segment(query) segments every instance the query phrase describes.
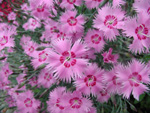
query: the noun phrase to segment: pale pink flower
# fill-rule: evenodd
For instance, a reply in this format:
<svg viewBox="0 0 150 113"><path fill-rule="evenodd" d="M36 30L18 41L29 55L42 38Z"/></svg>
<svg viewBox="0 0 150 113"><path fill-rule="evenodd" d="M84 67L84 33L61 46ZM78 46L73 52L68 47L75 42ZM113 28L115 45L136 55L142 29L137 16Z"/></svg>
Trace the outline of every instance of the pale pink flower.
<svg viewBox="0 0 150 113"><path fill-rule="evenodd" d="M68 10L74 9L75 8L74 5L79 6L82 4L82 0L63 0L60 5L60 7L64 8Z"/></svg>
<svg viewBox="0 0 150 113"><path fill-rule="evenodd" d="M41 27L41 24L40 24L38 19L36 18L37 19L31 18L23 25L23 27L25 30L29 30L33 31L37 28Z"/></svg>
<svg viewBox="0 0 150 113"><path fill-rule="evenodd" d="M98 15L97 15L95 20L94 21L94 27L98 29L103 31L104 33L105 38L111 41L116 39L116 36L119 35L118 29L121 29L124 24L123 20L124 16L124 12L120 10L122 9L118 8L113 8L109 6L107 6L103 7L104 8L98 10Z"/></svg>
<svg viewBox="0 0 150 113"><path fill-rule="evenodd" d="M15 20L16 18L16 13L12 12L10 13L9 13L7 18L9 19L7 20Z"/></svg>
<svg viewBox="0 0 150 113"><path fill-rule="evenodd" d="M50 92L49 98L49 102L48 100L47 103L48 107L47 108L49 112L54 113L66 113L65 110L69 104L67 100L68 100L69 96L68 95L65 91L66 89L63 87L59 87L55 89L53 90L55 91Z"/></svg>
<svg viewBox="0 0 150 113"><path fill-rule="evenodd" d="M84 66L85 68L87 64L87 60L82 58L81 57L85 54L86 50L87 50L85 45L79 40L75 42L73 46L72 45L71 40L67 40L68 39L64 40L60 40L52 42L52 46L54 49L54 51L50 51L49 56L49 67L54 68L53 71L56 72L54 76L59 78L60 79L66 81L64 80L71 82L71 78L75 78L84 76L82 74L84 70Z"/></svg>
<svg viewBox="0 0 150 113"><path fill-rule="evenodd" d="M39 84L45 88L50 88L55 82L56 84L56 80L53 76L53 75L52 71L48 71L47 69L43 69L38 76L38 84Z"/></svg>
<svg viewBox="0 0 150 113"><path fill-rule="evenodd" d="M10 95L9 97L8 95L6 99L5 97L5 100L8 104L9 107L15 107L16 105L16 100Z"/></svg>
<svg viewBox="0 0 150 113"><path fill-rule="evenodd" d="M98 68L96 64L91 64L91 65L87 67L84 73L85 76L84 76L81 78L75 80L75 83L74 81L77 91L83 92L81 93L88 95L89 95L91 94L95 96L99 93L100 89L101 91L103 87L102 84L104 71L99 68Z"/></svg>
<svg viewBox="0 0 150 113"><path fill-rule="evenodd" d="M32 55L35 57L31 60L32 62L31 63L36 70L40 65L48 63L50 63L48 59L49 55L49 51L51 51L51 49L47 48L45 49L44 50L35 52L35 55Z"/></svg>
<svg viewBox="0 0 150 113"><path fill-rule="evenodd" d="M105 52L101 55L103 56L103 61L106 63L117 63L117 60L119 56L117 55L119 54L112 54L113 49L111 48L107 51L109 52Z"/></svg>
<svg viewBox="0 0 150 113"><path fill-rule="evenodd" d="M36 113L37 111L37 109L40 105L40 101L35 99L32 92L29 90L25 92L19 94L16 100L17 106L17 113Z"/></svg>
<svg viewBox="0 0 150 113"><path fill-rule="evenodd" d="M77 11L65 11L67 12L63 13L61 17L60 16L61 28L64 32L69 33L78 32L83 30L83 26L81 26L85 23L84 18L82 15L76 16L77 15Z"/></svg>
<svg viewBox="0 0 150 113"><path fill-rule="evenodd" d="M32 87L37 86L39 85L38 80L36 76L35 76L31 78L30 78L28 83L29 83Z"/></svg>
<svg viewBox="0 0 150 113"><path fill-rule="evenodd" d="M16 81L17 79L18 84L20 84L25 81L25 78L26 74L22 73L20 74L18 75L20 76L16 77Z"/></svg>
<svg viewBox="0 0 150 113"><path fill-rule="evenodd" d="M32 10L31 9L26 2L25 4L21 5L21 9L25 12Z"/></svg>
<svg viewBox="0 0 150 113"><path fill-rule="evenodd" d="M89 48L94 48L96 52L101 52L105 44L103 32L102 31L94 30L89 30L86 35L84 39L85 39L85 44L86 42Z"/></svg>
<svg viewBox="0 0 150 113"><path fill-rule="evenodd" d="M148 84L150 81L149 76L150 72L148 67L144 64L134 59L130 64L129 62L129 65L125 67L126 66L118 66L118 69L116 71L117 74L115 75L118 77L118 81L123 85L122 89L122 93L125 98L129 98L131 93L133 94L131 95L133 95L135 99L139 100L139 96L147 90L148 90L148 87L145 87L147 86L143 84Z"/></svg>
<svg viewBox="0 0 150 113"><path fill-rule="evenodd" d="M87 7L87 8L91 9L96 8L100 7L98 6L105 0L85 0L85 4Z"/></svg>
<svg viewBox="0 0 150 113"><path fill-rule="evenodd" d="M23 47L27 45L30 40L31 42L31 37L29 36L24 36L24 34L20 41L20 45Z"/></svg>
<svg viewBox="0 0 150 113"><path fill-rule="evenodd" d="M150 22L149 16L146 14L141 12L141 13L138 14L138 18L136 19L137 18L130 19L126 21L125 22L125 26L122 28L126 31L123 32L126 33L127 36L132 37L134 38L133 42L129 46L130 51L134 52L135 53L142 53L144 50L145 47L147 50L150 46L150 32L149 28Z"/></svg>

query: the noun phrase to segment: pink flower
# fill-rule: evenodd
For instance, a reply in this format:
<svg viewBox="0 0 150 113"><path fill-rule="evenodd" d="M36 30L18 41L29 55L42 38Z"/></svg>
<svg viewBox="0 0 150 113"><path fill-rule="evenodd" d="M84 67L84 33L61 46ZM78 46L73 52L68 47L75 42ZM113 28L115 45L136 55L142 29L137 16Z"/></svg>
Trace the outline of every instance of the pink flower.
<svg viewBox="0 0 150 113"><path fill-rule="evenodd" d="M106 63L117 63L117 60L119 56L117 54L113 55L112 53L113 49L111 47L108 52L104 52L102 55L103 57L103 61Z"/></svg>
<svg viewBox="0 0 150 113"><path fill-rule="evenodd" d="M86 67L87 61L86 59L81 58L85 53L87 49L86 50L85 45L80 42L80 40L76 41L73 46L70 40L60 40L52 42L52 46L54 49L54 51L50 51L49 56L49 67L53 68L54 72L56 72L54 76L59 78L60 79L66 81L64 80L71 82L71 78L75 78L84 76L82 74L83 70L84 72L84 67Z"/></svg>
<svg viewBox="0 0 150 113"><path fill-rule="evenodd" d="M27 21L28 22L24 24L23 27L25 30L29 30L33 31L37 28L41 27L41 24L40 24L38 19L35 19L31 18Z"/></svg>
<svg viewBox="0 0 150 113"><path fill-rule="evenodd" d="M117 70L116 71L117 74L115 75L118 77L118 81L123 85L122 89L122 93L124 97L129 98L131 93L133 94L134 98L137 98L135 99L139 100L139 96L147 90L148 90L148 87L145 87L147 86L142 83L148 84L150 81L149 76L150 72L148 67L142 63L134 59L129 65L125 67L126 66L119 66Z"/></svg>
<svg viewBox="0 0 150 113"><path fill-rule="evenodd" d="M74 5L79 6L82 4L82 0L63 0L61 4L60 3L60 7L65 8L68 10L74 9L75 8Z"/></svg>
<svg viewBox="0 0 150 113"><path fill-rule="evenodd" d="M79 92L75 91L69 95L68 99L67 99L69 104L67 108L68 109L65 109L66 112L71 113L86 113L90 112L91 107L92 109L92 104L91 100L90 100L81 96L83 95Z"/></svg>
<svg viewBox="0 0 150 113"><path fill-rule="evenodd" d="M69 103L67 102L69 101L67 101L69 97L68 98L68 94L64 91L67 90L63 87L59 87L55 89L53 89L55 90L51 92L49 96L49 101L47 101L48 108L47 108L49 112L54 113L66 113L64 110L66 109Z"/></svg>
<svg viewBox="0 0 150 113"><path fill-rule="evenodd" d="M100 7L98 6L105 0L85 0L85 4L87 7L87 8L91 9L96 8Z"/></svg>
<svg viewBox="0 0 150 113"><path fill-rule="evenodd" d="M147 13L150 17L150 1L146 0L140 0L142 1L136 0L133 4L133 6L135 9L136 10L139 12Z"/></svg>
<svg viewBox="0 0 150 113"><path fill-rule="evenodd" d="M150 46L150 32L149 28L150 22L149 16L144 13L140 13L139 12L138 17L137 21L136 18L131 19L126 21L125 24L126 25L122 28L126 31L123 32L125 32L127 36L132 37L134 38L133 42L129 46L130 51L134 52L135 53L140 53L144 51L144 48L148 49Z"/></svg>
<svg viewBox="0 0 150 113"><path fill-rule="evenodd" d="M53 3L51 2L54 0L50 0L49 2L46 1L48 0L30 0L30 4L32 12L31 13L31 14L41 20L47 19L50 14L49 10L49 6L47 5L50 5L45 3Z"/></svg>
<svg viewBox="0 0 150 113"><path fill-rule="evenodd" d="M19 94L16 100L17 106L17 113L36 113L37 111L37 109L40 105L40 101L36 100L34 97L32 92L28 90L29 91L24 92Z"/></svg>
<svg viewBox="0 0 150 113"><path fill-rule="evenodd" d="M71 33L81 31L83 30L83 26L81 26L85 23L84 18L82 15L80 15L76 17L77 13L77 11L67 11L60 17L61 27L63 28L61 28L64 32L69 33Z"/></svg>
<svg viewBox="0 0 150 113"><path fill-rule="evenodd" d="M16 18L16 13L12 12L8 14L8 20L15 20Z"/></svg>
<svg viewBox="0 0 150 113"><path fill-rule="evenodd" d="M34 57L37 52L36 49L37 49L39 45L36 43L32 41L28 41L25 45L22 46L24 50L25 53L30 56Z"/></svg>
<svg viewBox="0 0 150 113"><path fill-rule="evenodd" d="M75 83L77 90L78 91L79 91L87 95L90 95L91 94L96 96L98 93L102 88L102 83L103 77L102 77L104 73L104 71L99 68L98 68L96 64L92 64L86 68L85 72L83 73L86 75L79 79L76 79Z"/></svg>
<svg viewBox="0 0 150 113"><path fill-rule="evenodd" d="M47 21L44 25L45 25L45 30L42 34L41 40L44 40L45 38L45 41L51 41L52 36L53 37L57 37L57 33L59 33L59 29L60 25L59 26L58 22L54 21L50 19L48 20Z"/></svg>
<svg viewBox="0 0 150 113"><path fill-rule="evenodd" d="M38 84L39 84L46 88L50 88L52 85L52 84L56 83L56 79L53 77L53 73L52 72L47 70L48 69L43 69L38 76Z"/></svg>
<svg viewBox="0 0 150 113"><path fill-rule="evenodd" d="M107 102L110 97L110 95L108 91L107 90L107 85L106 87L102 87L104 88L100 90L98 96L97 97L98 101L100 101L102 103Z"/></svg>
<svg viewBox="0 0 150 113"><path fill-rule="evenodd" d="M120 5L121 4L125 4L125 1L121 0L113 0L113 6L115 7Z"/></svg>
<svg viewBox="0 0 150 113"><path fill-rule="evenodd" d="M48 48L44 49L45 50L34 52L37 54L33 55L34 57L32 60L31 64L32 64L35 69L37 69L40 65L44 64L49 63L48 59L49 55L49 51L51 51L51 49Z"/></svg>
<svg viewBox="0 0 150 113"><path fill-rule="evenodd" d="M9 64L7 63L2 66L4 67L1 67L0 72L0 81L8 83L6 82L10 81L8 79L9 75L10 75L14 72L9 68Z"/></svg>
<svg viewBox="0 0 150 113"><path fill-rule="evenodd" d="M97 51L95 52L100 52L103 48L105 44L104 40L102 39L104 39L103 32L101 31L93 30L89 30L86 35L85 38L85 43L87 43L88 47L93 48Z"/></svg>
<svg viewBox="0 0 150 113"><path fill-rule="evenodd" d="M119 81L117 76L116 75L116 68L118 67L116 67L110 71L105 73L103 77L104 77L105 84L106 82L107 84L107 90L109 93L116 94L120 94L122 89L121 90L122 85L120 81Z"/></svg>
<svg viewBox="0 0 150 113"><path fill-rule="evenodd" d="M103 8L98 10L98 14L95 20L94 21L94 27L100 30L104 31L104 35L106 38L107 39L111 41L116 39L116 36L119 35L118 29L121 29L123 24L125 23L122 21L124 17L124 12L120 11L122 10L118 8L114 8L107 6L103 7Z"/></svg>
<svg viewBox="0 0 150 113"><path fill-rule="evenodd" d="M6 47L14 47L14 40L12 36L13 35L15 34L15 29L13 30L12 31L10 27L10 29L5 28L7 29L4 28L4 30L0 30L0 50L1 50ZM9 27L8 26L8 28L9 28Z"/></svg>

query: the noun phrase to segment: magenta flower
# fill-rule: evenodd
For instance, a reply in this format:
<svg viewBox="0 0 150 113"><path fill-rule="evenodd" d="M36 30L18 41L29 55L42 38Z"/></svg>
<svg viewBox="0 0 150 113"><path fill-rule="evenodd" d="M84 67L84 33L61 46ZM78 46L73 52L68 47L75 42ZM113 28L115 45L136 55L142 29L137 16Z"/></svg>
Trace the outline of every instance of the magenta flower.
<svg viewBox="0 0 150 113"><path fill-rule="evenodd" d="M89 95L91 94L96 96L103 87L102 84L104 71L99 68L98 68L96 64L92 64L86 68L85 72L83 73L86 75L81 78L75 80L77 81L74 82L76 86L77 90L78 91L82 92L84 94Z"/></svg>
<svg viewBox="0 0 150 113"><path fill-rule="evenodd" d="M100 7L98 6L105 0L85 0L85 4L87 7L87 8L91 9L96 8Z"/></svg>
<svg viewBox="0 0 150 113"><path fill-rule="evenodd" d="M131 93L133 94L134 98L137 98L135 99L139 100L139 96L147 90L148 90L148 87L145 87L147 86L142 83L148 84L150 81L149 76L150 72L148 67L140 62L134 59L129 65L125 67L126 66L119 66L116 72L117 73L116 76L118 77L118 81L123 85L122 89L122 93L124 97L129 98Z"/></svg>
<svg viewBox="0 0 150 113"><path fill-rule="evenodd" d="M104 31L104 35L106 38L107 39L111 41L116 39L116 36L119 35L118 29L121 29L123 24L125 23L122 21L124 17L124 12L120 10L122 9L117 8L113 8L108 6L106 6L104 7L103 8L98 10L98 14L95 20L94 21L94 27L100 30Z"/></svg>
<svg viewBox="0 0 150 113"><path fill-rule="evenodd" d="M67 11L60 17L61 27L61 28L64 32L69 33L78 32L83 30L83 26L81 26L85 23L84 18L82 15L80 15L76 17L77 13L77 11Z"/></svg>
<svg viewBox="0 0 150 113"><path fill-rule="evenodd" d="M50 67L56 72L54 76L59 78L60 79L66 81L64 80L71 82L71 78L73 78L82 77L83 75L84 68L82 67L86 67L87 63L87 61L88 60L81 58L85 53L87 49L86 48L84 44L79 40L75 42L73 46L70 40L58 40L54 42L52 42L52 45L54 49L54 51L50 51L49 56L49 64L48 66Z"/></svg>
<svg viewBox="0 0 150 113"><path fill-rule="evenodd" d="M94 48L96 52L98 52L102 51L103 48L105 44L103 32L102 31L94 30L89 30L86 35L85 38L85 43L87 43L88 47L93 48Z"/></svg>
<svg viewBox="0 0 150 113"><path fill-rule="evenodd" d="M102 55L103 57L103 61L106 63L117 63L117 60L119 56L116 54L112 54L113 49L111 47L108 52L104 52Z"/></svg>
<svg viewBox="0 0 150 113"><path fill-rule="evenodd" d="M37 111L37 109L40 105L40 101L36 100L33 96L33 93L32 92L28 90L29 91L24 92L19 94L16 100L17 106L17 113L36 113Z"/></svg>
<svg viewBox="0 0 150 113"><path fill-rule="evenodd" d="M74 5L79 6L82 4L82 0L63 0L61 4L60 3L60 7L65 8L68 10L71 10L75 8Z"/></svg>
<svg viewBox="0 0 150 113"><path fill-rule="evenodd" d="M50 88L52 85L52 84L56 83L56 79L53 77L53 73L51 71L47 71L47 69L43 69L38 76L38 84L39 84L46 88Z"/></svg>

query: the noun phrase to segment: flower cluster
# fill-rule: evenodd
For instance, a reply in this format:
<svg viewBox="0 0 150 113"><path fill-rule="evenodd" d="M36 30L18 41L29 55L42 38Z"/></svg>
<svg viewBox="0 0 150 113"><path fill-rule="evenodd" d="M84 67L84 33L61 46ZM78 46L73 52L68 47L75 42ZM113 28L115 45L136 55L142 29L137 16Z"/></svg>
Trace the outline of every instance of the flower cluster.
<svg viewBox="0 0 150 113"><path fill-rule="evenodd" d="M130 99L131 94L136 100L139 100L140 95L149 90L148 85L150 81L150 70L149 65L145 59L149 55L150 43L150 4L149 0L134 0L132 9L137 14L133 15L128 14L126 7L126 2L122 0L114 0L110 3L106 0L30 0L26 1L8 0L8 2L0 0L0 22L0 81L0 94L4 91L6 96L5 101L8 105L16 113L36 113L40 112L61 113L96 113L98 109L99 105L94 103L107 103L111 97L118 95L123 98ZM6 17L8 22L3 22Z"/></svg>

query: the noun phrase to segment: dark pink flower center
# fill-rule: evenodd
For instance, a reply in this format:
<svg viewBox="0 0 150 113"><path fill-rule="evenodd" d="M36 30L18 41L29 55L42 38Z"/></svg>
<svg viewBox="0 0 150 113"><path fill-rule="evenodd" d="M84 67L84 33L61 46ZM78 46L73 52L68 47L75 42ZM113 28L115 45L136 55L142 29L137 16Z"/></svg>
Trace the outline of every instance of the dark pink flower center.
<svg viewBox="0 0 150 113"><path fill-rule="evenodd" d="M150 16L150 6L147 11L147 12Z"/></svg>
<svg viewBox="0 0 150 113"><path fill-rule="evenodd" d="M30 51L28 52L33 52L34 51L34 47L32 45L28 50Z"/></svg>
<svg viewBox="0 0 150 113"><path fill-rule="evenodd" d="M68 0L66 1L70 4L73 4L77 1L75 0Z"/></svg>
<svg viewBox="0 0 150 113"><path fill-rule="evenodd" d="M26 107L32 107L33 102L32 101L30 98L26 98L26 100L24 100L24 103Z"/></svg>
<svg viewBox="0 0 150 113"><path fill-rule="evenodd" d="M85 77L84 81L86 84L86 86L90 87L88 86L92 87L90 86L95 86L96 84L96 77L92 75L87 75L87 77Z"/></svg>
<svg viewBox="0 0 150 113"><path fill-rule="evenodd" d="M52 79L52 75L49 73L45 73L44 79L48 81L50 81Z"/></svg>
<svg viewBox="0 0 150 113"><path fill-rule="evenodd" d="M37 8L37 12L44 12L45 6L46 5L39 5Z"/></svg>
<svg viewBox="0 0 150 113"><path fill-rule="evenodd" d="M141 39L146 39L147 37L148 32L148 28L144 26L146 25L142 24L135 29L135 33L137 34L138 39L143 40Z"/></svg>
<svg viewBox="0 0 150 113"><path fill-rule="evenodd" d="M66 51L64 53L63 51L61 58L60 56L60 61L63 65L64 64L65 67L68 68L71 66L74 66L76 63L76 59L75 58L76 56L74 52L70 52Z"/></svg>
<svg viewBox="0 0 150 113"><path fill-rule="evenodd" d="M2 36L4 37L0 37L0 45L2 46L6 44L7 42L8 44L8 37L6 36Z"/></svg>
<svg viewBox="0 0 150 113"><path fill-rule="evenodd" d="M101 96L106 96L107 95L107 91L104 87L104 89L100 91Z"/></svg>
<svg viewBox="0 0 150 113"><path fill-rule="evenodd" d="M62 32L59 32L57 35L58 40L59 39L63 39L63 41L66 36L66 34Z"/></svg>
<svg viewBox="0 0 150 113"><path fill-rule="evenodd" d="M114 28L114 27L118 22L116 17L112 15L107 15L105 18L104 25L111 29Z"/></svg>
<svg viewBox="0 0 150 113"><path fill-rule="evenodd" d="M34 21L33 19L31 25L34 26L37 24L37 20L34 19Z"/></svg>
<svg viewBox="0 0 150 113"><path fill-rule="evenodd" d="M8 68L7 71L6 69L4 73L6 74L4 75L8 77L9 72Z"/></svg>
<svg viewBox="0 0 150 113"><path fill-rule="evenodd" d="M77 23L77 19L76 18L71 16L67 21L70 26L75 26Z"/></svg>
<svg viewBox="0 0 150 113"><path fill-rule="evenodd" d="M74 108L79 109L80 108L82 104L82 100L77 97L75 97L71 99L70 98L69 102L71 106L71 108Z"/></svg>
<svg viewBox="0 0 150 113"><path fill-rule="evenodd" d="M64 106L60 105L60 98L58 98L56 102L56 106L60 108L61 110L64 109Z"/></svg>
<svg viewBox="0 0 150 113"><path fill-rule="evenodd" d="M53 33L58 31L57 27L55 26L54 26L50 28L50 32Z"/></svg>
<svg viewBox="0 0 150 113"><path fill-rule="evenodd" d="M39 53L39 61L41 62L46 60L48 55L45 51L41 51L43 52Z"/></svg>
<svg viewBox="0 0 150 113"><path fill-rule="evenodd" d="M36 77L32 77L31 79L33 83L37 84L38 82Z"/></svg>
<svg viewBox="0 0 150 113"><path fill-rule="evenodd" d="M114 85L121 85L121 83L117 81L117 77L115 76L113 76L112 80Z"/></svg>
<svg viewBox="0 0 150 113"><path fill-rule="evenodd" d="M138 87L141 82L142 78L142 76L137 72L133 72L131 75L130 74L128 79L131 86L133 86Z"/></svg>
<svg viewBox="0 0 150 113"><path fill-rule="evenodd" d="M95 44L99 44L101 40L101 37L97 34L91 36L91 41Z"/></svg>

